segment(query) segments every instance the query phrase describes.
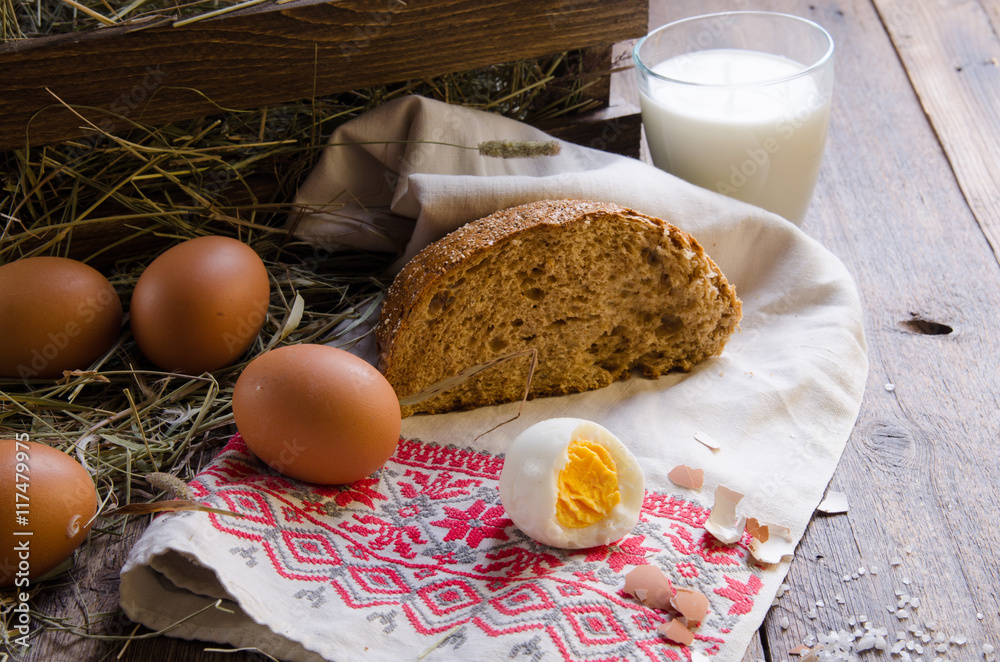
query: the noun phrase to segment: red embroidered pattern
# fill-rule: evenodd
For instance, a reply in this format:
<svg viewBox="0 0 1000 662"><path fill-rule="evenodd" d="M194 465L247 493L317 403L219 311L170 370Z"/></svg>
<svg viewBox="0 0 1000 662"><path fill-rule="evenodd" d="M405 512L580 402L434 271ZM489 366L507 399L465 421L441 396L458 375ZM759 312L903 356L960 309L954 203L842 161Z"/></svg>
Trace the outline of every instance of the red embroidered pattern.
<svg viewBox="0 0 1000 662"><path fill-rule="evenodd" d="M496 487L504 458L484 453L404 439L379 475L345 487L310 487L275 474L255 459L237 435L192 485L200 501L247 515L243 518L209 515L212 525L235 541L229 551L251 566L266 562L280 577L303 585L294 597L318 600L317 587L330 587L342 604L361 612L360 621L391 631L401 617L417 633L437 636L462 623L508 645L509 656L571 660L690 660L690 651L659 636L654 629L664 620L662 613L645 607L622 592L624 573L637 564L657 563L677 585L696 588L710 598L711 612L695 634L694 649L713 656L740 618L749 613L763 584L747 563L746 545L722 546L702 528L709 510L670 495L647 492L640 522L631 534L611 546L581 550L560 550L541 545L524 536L506 516Z"/></svg>

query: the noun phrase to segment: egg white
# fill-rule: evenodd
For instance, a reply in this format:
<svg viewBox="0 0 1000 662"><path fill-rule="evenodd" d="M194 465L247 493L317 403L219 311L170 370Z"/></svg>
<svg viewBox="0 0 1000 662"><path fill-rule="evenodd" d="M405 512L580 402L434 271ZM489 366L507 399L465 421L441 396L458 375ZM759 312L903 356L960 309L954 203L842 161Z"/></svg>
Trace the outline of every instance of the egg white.
<svg viewBox="0 0 1000 662"><path fill-rule="evenodd" d="M543 544L566 549L579 549L609 544L620 539L632 530L638 521L644 493L644 474L635 456L615 435L599 424L579 418L554 418L535 424L518 435L506 452L499 483L501 502L509 518L525 534ZM576 439L585 439L603 446L614 460L618 477L620 500L606 517L591 525L579 528L564 527L557 519L558 476L569 460L568 447Z"/></svg>

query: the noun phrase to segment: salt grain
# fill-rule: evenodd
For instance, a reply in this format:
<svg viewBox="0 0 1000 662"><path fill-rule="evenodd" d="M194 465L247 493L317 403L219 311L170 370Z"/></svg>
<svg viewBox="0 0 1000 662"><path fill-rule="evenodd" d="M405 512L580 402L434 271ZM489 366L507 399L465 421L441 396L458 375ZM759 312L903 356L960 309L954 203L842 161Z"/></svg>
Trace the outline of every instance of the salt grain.
<svg viewBox="0 0 1000 662"><path fill-rule="evenodd" d="M886 383L885 386L885 390L889 392L890 392L894 391L895 387L895 385L891 383Z"/></svg>
<svg viewBox="0 0 1000 662"><path fill-rule="evenodd" d="M872 635L865 635L858 640L855 646L855 650L860 651L865 651L873 649L875 646L875 637Z"/></svg>

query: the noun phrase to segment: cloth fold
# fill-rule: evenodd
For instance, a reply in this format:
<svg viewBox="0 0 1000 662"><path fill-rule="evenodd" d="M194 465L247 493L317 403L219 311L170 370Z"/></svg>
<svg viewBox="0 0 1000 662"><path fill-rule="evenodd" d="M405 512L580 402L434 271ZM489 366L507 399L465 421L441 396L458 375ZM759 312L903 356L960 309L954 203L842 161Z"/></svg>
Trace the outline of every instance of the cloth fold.
<svg viewBox="0 0 1000 662"><path fill-rule="evenodd" d="M275 474L253 457L237 436L192 484L200 501L246 515L242 518L192 512L159 516L136 545L122 571L122 605L129 617L158 630L206 608L171 631L172 635L256 647L282 660L391 660L430 651L426 659L496 660L525 655L556 659L741 659L787 572L788 562L760 565L748 554L749 535L732 545L719 544L704 528L718 485L746 494L737 512L789 528L794 542L800 539L832 476L857 417L869 367L861 311L853 280L837 258L792 224L767 212L693 186L638 161L565 143L559 156L510 160L482 157L474 148L484 140L550 140L542 131L497 116L413 97L390 102L339 128L295 200L300 211L291 220L298 236L323 247L398 251L397 267L451 229L502 208L545 198L574 198L614 202L669 221L693 234L722 269L743 301L744 322L723 353L687 374L628 380L596 391L527 402L519 418L482 437L476 436L518 412L517 404L405 419L399 450L377 475L347 487L304 485ZM505 447L520 431L539 420L570 415L599 422L620 437L639 458L646 473L647 492L641 521L634 531L613 546L581 551L555 550L526 539L505 517L496 488ZM641 563L658 564L677 585L699 590L709 598L710 612L689 647L674 644L654 631L668 617L622 594L624 572ZM705 486L697 492L674 485L666 474L679 464L705 469ZM210 607L221 598L228 612ZM715 439L715 451L697 440Z"/></svg>

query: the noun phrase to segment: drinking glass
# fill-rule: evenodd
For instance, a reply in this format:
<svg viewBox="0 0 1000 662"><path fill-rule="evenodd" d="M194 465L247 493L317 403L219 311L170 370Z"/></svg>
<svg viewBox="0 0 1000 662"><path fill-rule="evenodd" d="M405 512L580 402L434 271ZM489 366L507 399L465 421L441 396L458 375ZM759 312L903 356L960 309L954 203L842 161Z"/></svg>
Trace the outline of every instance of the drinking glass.
<svg viewBox="0 0 1000 662"><path fill-rule="evenodd" d="M788 14L760 11L735 11L686 18L660 27L639 41L633 51L643 122L653 164L692 183L766 208L800 225L814 190L825 146L833 87L834 43L828 32L815 22Z"/></svg>

